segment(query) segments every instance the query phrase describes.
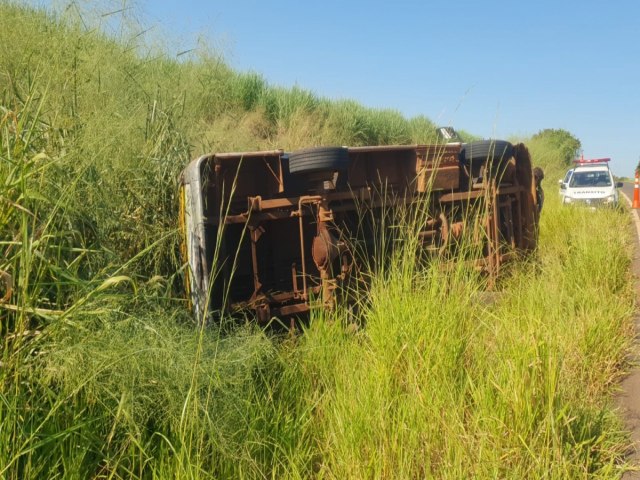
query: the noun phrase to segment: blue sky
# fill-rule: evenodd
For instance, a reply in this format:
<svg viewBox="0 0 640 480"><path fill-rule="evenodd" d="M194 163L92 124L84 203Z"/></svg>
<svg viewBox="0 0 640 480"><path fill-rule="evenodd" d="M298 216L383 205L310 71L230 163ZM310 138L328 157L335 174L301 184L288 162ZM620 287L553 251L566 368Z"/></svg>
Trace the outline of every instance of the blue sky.
<svg viewBox="0 0 640 480"><path fill-rule="evenodd" d="M564 128L582 140L585 157L611 157L614 173L631 176L640 158L640 145L636 141L640 127L640 0L527 1L481 0L433 1L371 1L327 0L312 2L285 0L258 1L242 0L188 0L174 1L140 0L134 4L145 24L167 34L165 40L176 52L197 46L197 38L206 38L236 70L260 72L271 84L306 88L325 98L351 98L371 107L397 109L408 117L423 114L439 124L451 125L489 139L531 135L544 128Z"/></svg>

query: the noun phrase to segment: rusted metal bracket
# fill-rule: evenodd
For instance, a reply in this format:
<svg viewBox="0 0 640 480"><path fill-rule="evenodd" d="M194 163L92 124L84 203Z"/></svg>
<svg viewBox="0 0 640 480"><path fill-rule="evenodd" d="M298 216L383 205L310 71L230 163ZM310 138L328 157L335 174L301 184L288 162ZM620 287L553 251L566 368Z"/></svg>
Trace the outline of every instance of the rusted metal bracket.
<svg viewBox="0 0 640 480"><path fill-rule="evenodd" d="M253 272L254 291L252 296L252 300L255 300L259 294L262 288L262 283L260 282L259 275L257 252L257 243L260 238L265 231L265 229L260 225L253 225L249 224L248 226L250 235Z"/></svg>

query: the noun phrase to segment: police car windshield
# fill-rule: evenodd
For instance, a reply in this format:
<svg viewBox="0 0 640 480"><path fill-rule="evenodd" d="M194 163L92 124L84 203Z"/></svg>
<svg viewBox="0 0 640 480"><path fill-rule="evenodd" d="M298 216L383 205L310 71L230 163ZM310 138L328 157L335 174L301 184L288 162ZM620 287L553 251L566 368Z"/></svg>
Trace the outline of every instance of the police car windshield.
<svg viewBox="0 0 640 480"><path fill-rule="evenodd" d="M581 172L574 172L570 182L570 187L607 187L612 185L611 179L609 173L606 171L583 171Z"/></svg>

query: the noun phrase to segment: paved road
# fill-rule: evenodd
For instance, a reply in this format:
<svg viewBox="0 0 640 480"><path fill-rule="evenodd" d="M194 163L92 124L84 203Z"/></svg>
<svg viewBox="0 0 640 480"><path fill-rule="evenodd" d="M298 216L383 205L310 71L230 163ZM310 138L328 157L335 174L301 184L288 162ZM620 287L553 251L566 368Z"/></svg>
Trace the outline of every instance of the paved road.
<svg viewBox="0 0 640 480"><path fill-rule="evenodd" d="M629 182L624 182L623 186L621 190L624 193L632 200L633 198L633 194L634 184Z"/></svg>

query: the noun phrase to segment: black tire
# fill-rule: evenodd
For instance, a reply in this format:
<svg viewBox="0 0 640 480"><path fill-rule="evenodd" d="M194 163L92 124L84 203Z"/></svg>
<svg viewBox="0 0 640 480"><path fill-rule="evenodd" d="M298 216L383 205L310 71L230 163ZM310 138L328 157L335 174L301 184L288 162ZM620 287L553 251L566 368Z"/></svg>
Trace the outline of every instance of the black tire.
<svg viewBox="0 0 640 480"><path fill-rule="evenodd" d="M511 158L514 153L514 147L510 142L501 140L485 140L476 142L466 143L460 153L460 160L466 165L480 165L490 161L505 161Z"/></svg>
<svg viewBox="0 0 640 480"><path fill-rule="evenodd" d="M346 170L349 164L348 148L340 147L316 147L292 152L289 156L289 171L293 174L342 171Z"/></svg>

